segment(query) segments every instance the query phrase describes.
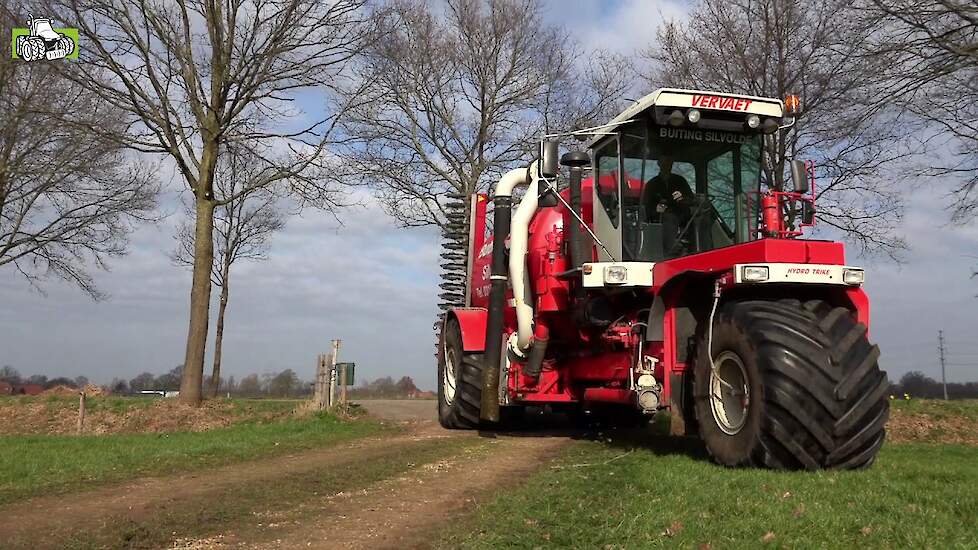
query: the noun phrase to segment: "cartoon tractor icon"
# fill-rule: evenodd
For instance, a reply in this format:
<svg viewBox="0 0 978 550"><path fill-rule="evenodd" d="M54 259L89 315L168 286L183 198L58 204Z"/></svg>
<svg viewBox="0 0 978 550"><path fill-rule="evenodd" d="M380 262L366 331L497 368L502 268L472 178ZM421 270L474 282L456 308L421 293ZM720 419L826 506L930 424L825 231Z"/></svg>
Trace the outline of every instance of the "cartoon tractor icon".
<svg viewBox="0 0 978 550"><path fill-rule="evenodd" d="M16 55L28 62L43 59L53 60L65 58L75 50L75 43L71 38L54 30L50 19L29 17L28 24L31 34L17 36L15 44Z"/></svg>

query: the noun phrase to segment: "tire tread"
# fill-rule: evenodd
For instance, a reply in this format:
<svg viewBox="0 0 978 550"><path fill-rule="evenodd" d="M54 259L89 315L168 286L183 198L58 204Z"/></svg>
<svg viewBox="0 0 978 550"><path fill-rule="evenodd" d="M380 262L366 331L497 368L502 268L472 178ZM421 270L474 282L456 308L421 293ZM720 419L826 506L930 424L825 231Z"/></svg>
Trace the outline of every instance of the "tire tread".
<svg viewBox="0 0 978 550"><path fill-rule="evenodd" d="M761 381L762 412L758 434L745 451L747 457L742 463L728 465L761 466L777 469L848 469L863 468L872 464L885 438L885 427L889 410L887 377L878 367L879 347L868 342L866 326L857 322L849 310L818 300L803 302L796 300L764 301L752 300L725 304L718 316L718 322L733 322L750 341L750 349L755 353Z"/></svg>

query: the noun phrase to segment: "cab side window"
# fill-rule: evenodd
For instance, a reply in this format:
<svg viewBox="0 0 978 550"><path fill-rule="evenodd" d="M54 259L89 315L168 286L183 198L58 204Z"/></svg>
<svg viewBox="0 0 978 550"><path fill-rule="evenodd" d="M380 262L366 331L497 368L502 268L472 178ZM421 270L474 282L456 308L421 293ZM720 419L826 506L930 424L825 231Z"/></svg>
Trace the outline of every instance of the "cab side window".
<svg viewBox="0 0 978 550"><path fill-rule="evenodd" d="M595 165L597 169L596 177L594 182L596 193L613 226L618 228L620 221L619 172L619 157L617 141L612 141L596 153L595 160Z"/></svg>

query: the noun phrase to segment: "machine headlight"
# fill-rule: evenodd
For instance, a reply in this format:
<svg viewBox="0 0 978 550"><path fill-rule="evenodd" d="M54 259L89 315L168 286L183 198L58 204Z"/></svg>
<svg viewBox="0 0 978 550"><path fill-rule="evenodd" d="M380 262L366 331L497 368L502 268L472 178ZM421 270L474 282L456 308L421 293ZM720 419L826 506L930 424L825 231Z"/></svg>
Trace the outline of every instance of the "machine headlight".
<svg viewBox="0 0 978 550"><path fill-rule="evenodd" d="M695 124L699 122L701 117L701 112L696 109L690 109L687 114L687 118L689 122Z"/></svg>
<svg viewBox="0 0 978 550"><path fill-rule="evenodd" d="M751 129L757 129L760 125L760 117L755 114L750 114L747 118L746 123L747 121L747 126Z"/></svg>
<svg viewBox="0 0 978 550"><path fill-rule="evenodd" d="M627 268L624 266L611 265L604 268L604 280L605 284L623 284L627 283Z"/></svg>
<svg viewBox="0 0 978 550"><path fill-rule="evenodd" d="M769 268L766 266L744 266L742 272L742 280L749 282L762 282L768 280L769 276Z"/></svg>
<svg viewBox="0 0 978 550"><path fill-rule="evenodd" d="M865 279L864 274L864 270L860 269L845 269L843 272L843 283L850 285L859 285L863 284Z"/></svg>

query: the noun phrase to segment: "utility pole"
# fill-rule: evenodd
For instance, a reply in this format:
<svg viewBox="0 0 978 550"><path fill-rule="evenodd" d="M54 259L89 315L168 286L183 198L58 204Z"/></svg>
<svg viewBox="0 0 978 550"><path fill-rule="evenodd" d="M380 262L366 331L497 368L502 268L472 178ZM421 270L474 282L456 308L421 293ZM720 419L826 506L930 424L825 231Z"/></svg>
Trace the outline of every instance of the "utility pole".
<svg viewBox="0 0 978 550"><path fill-rule="evenodd" d="M332 353L330 358L329 371L328 369L329 381L328 408L332 409L335 403L336 385L337 381L336 364L338 361L338 354L341 342L338 338L337 339L332 340Z"/></svg>
<svg viewBox="0 0 978 550"><path fill-rule="evenodd" d="M947 402L948 398L946 376L945 351L943 332L943 330L939 330L939 352L942 376L942 380L944 400Z"/></svg>

